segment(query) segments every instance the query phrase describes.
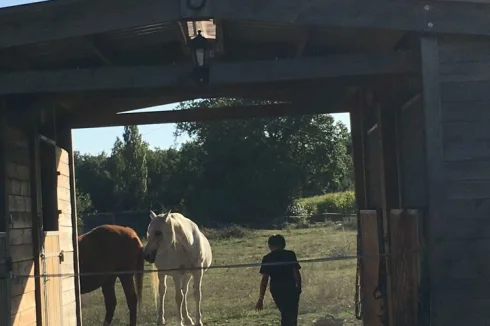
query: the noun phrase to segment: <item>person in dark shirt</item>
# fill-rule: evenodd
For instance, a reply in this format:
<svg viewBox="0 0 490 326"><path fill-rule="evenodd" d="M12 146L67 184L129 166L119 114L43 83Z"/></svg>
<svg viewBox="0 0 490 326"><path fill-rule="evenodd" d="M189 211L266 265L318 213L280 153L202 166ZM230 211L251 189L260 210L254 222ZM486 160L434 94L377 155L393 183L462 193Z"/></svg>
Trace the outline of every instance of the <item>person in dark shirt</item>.
<svg viewBox="0 0 490 326"><path fill-rule="evenodd" d="M299 271L301 267L297 261L296 255L293 251L285 250L286 244L284 237L280 235L273 235L268 240L268 245L271 252L263 257L260 273L262 274L262 278L260 286L260 292L258 301L256 305L256 311L262 311L264 298L270 276L270 291L273 299L281 314L281 326L296 326L297 322L299 302L301 291L301 276Z"/></svg>

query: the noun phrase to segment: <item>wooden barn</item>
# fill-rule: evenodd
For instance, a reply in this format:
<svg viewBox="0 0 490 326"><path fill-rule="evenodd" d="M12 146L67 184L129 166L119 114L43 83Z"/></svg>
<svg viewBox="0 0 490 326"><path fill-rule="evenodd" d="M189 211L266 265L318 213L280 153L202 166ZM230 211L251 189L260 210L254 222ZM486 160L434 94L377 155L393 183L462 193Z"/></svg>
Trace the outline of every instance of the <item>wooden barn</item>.
<svg viewBox="0 0 490 326"><path fill-rule="evenodd" d="M71 129L77 128L203 120L231 119L302 114L350 112L356 172L356 193L359 210L359 241L358 312L366 326L416 326L489 325L490 319L489 299L490 203L490 40L490 3L485 0L418 1L414 0L95 0L58 0L0 9L0 325L82 325L78 272L75 189ZM214 96L270 100L269 105L144 113L119 113L146 107ZM59 273L66 274L61 277L45 276Z"/></svg>

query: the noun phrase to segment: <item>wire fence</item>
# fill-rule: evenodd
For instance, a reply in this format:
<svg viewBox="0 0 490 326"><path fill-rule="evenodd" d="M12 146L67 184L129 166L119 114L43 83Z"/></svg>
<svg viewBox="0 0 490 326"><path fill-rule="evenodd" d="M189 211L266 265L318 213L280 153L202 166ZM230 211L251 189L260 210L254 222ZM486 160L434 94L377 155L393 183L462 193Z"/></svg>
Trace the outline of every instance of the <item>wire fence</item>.
<svg viewBox="0 0 490 326"><path fill-rule="evenodd" d="M233 269L248 268L264 266L278 266L289 265L297 263L316 263L360 259L374 259L382 257L398 257L413 254L418 254L426 248L421 247L416 249L411 250L401 253L391 253L371 255L349 255L327 256L318 258L300 259L296 261L269 263L249 263L212 265L208 267L188 267L182 268L160 269L155 268L153 269L133 270L119 271L94 272L72 273L46 274L32 275L34 274L16 274L10 271L10 277L12 280L29 278L72 277L111 275L117 276L124 275L143 274L156 273L187 272L198 270L219 269ZM5 277L0 279L6 279Z"/></svg>

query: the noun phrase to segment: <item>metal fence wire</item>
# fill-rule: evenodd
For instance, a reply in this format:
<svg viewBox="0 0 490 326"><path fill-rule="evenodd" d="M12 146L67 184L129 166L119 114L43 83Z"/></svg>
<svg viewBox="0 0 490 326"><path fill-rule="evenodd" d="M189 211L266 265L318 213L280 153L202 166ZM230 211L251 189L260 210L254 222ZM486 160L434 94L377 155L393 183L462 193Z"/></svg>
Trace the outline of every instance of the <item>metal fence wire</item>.
<svg viewBox="0 0 490 326"><path fill-rule="evenodd" d="M11 269L9 273L10 277L0 277L0 279L4 279L19 280L27 278L62 277L75 277L88 276L109 275L113 275L117 276L122 275L144 274L164 272L186 271L190 271L202 269L206 270L215 269L232 269L247 268L265 266L276 266L289 265L297 262L300 263L316 263L338 261L360 259L375 259L381 257L399 257L414 254L420 254L425 248L422 247L401 253L391 253L372 255L349 255L327 256L318 258L300 259L296 261L272 263L253 263L231 264L222 264L212 265L208 268L202 267L193 267L169 269L155 269L133 270L119 271L97 272L71 273L47 274L30 275L26 274L15 274Z"/></svg>

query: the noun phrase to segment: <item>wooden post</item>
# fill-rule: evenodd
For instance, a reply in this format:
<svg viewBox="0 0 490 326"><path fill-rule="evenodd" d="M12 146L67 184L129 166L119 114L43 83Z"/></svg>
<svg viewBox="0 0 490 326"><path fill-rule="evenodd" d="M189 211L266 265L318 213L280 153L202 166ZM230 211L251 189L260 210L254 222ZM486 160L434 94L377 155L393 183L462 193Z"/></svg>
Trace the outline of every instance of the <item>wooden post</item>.
<svg viewBox="0 0 490 326"><path fill-rule="evenodd" d="M439 264L434 264L435 231L443 225L443 214L445 190L444 184L442 127L440 122L441 116L441 100L439 76L439 55L437 38L433 37L425 36L421 38L422 76L425 128L427 171L428 191L428 214L426 215L428 219L428 237L426 241L428 249L429 272L430 285L430 302L434 302L434 282L441 273ZM437 312L429 307L431 324L438 325L437 316Z"/></svg>
<svg viewBox="0 0 490 326"><path fill-rule="evenodd" d="M72 138L72 130L66 126L59 130L59 142L68 153L69 156L70 184L71 219L73 231L72 235L74 255L74 271L77 276L75 277L76 307L77 326L81 326L82 324L80 281L80 277L78 275L80 270L79 267L78 234L76 195L75 165Z"/></svg>
<svg viewBox="0 0 490 326"><path fill-rule="evenodd" d="M41 258L42 246L44 239L43 225L41 204L42 202L40 187L40 157L39 148L38 123L36 120L31 126L28 134L29 140L30 174L30 181L32 220L33 253L34 261L34 275L41 275ZM42 296L43 290L41 289L43 280L39 277L35 278L36 304L36 314L38 325L42 325L43 317L42 303L43 299Z"/></svg>
<svg viewBox="0 0 490 326"><path fill-rule="evenodd" d="M396 119L398 102L393 98L396 98L396 89L393 89L394 96L387 97L383 103L378 103L376 110L377 122L380 134L379 142L380 154L380 173L381 207L383 214L383 229L384 251L386 255L385 260L386 264L387 300L388 325L394 325L395 316L394 305L393 289L392 260L389 254L392 253L391 242L391 232L390 213L391 209L400 208L398 161L397 134L396 132L397 128Z"/></svg>
<svg viewBox="0 0 490 326"><path fill-rule="evenodd" d="M367 208L367 199L365 165L365 155L364 132L365 134L364 125L364 107L363 102L362 93L357 95L355 107L350 111L351 134L353 150L353 158L355 178L355 192L358 211L359 210Z"/></svg>
<svg viewBox="0 0 490 326"><path fill-rule="evenodd" d="M0 257L0 260L5 260L5 264L7 265L10 260L10 248L9 233L10 229L9 208L9 204L7 188L7 169L6 162L7 158L6 143L6 119L7 119L5 103L1 103L0 110L0 216L0 231L5 232L5 239L4 237L5 244L4 257ZM4 322L8 325L12 325L11 308L11 280L7 278L5 281L5 302L0 302L1 305L5 305L5 310L1 309L0 310L5 311L6 316L0 318L4 318ZM11 266L5 266L5 270L8 271ZM6 273L7 276L10 273Z"/></svg>
<svg viewBox="0 0 490 326"><path fill-rule="evenodd" d="M354 106L350 112L351 133L352 145L352 157L353 161L355 178L354 182L355 188L355 194L357 209L357 252L358 256L357 261L356 280L356 294L355 298L356 310L356 318L360 318L366 323L363 312L364 308L364 284L363 280L364 276L364 268L363 259L359 255L364 252L362 235L361 216L360 210L367 208L366 178L365 173L364 145L364 134L363 111L364 108L362 95L362 91L358 91L356 95Z"/></svg>

